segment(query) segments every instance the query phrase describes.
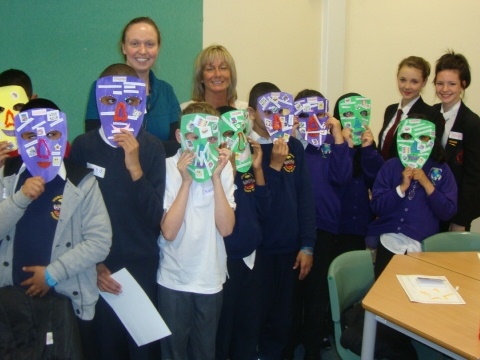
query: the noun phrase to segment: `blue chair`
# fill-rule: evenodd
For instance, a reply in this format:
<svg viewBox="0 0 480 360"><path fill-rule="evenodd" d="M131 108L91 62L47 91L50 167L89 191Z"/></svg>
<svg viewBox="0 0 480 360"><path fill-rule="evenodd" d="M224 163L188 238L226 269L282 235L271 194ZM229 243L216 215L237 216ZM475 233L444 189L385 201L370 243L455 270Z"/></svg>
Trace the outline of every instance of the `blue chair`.
<svg viewBox="0 0 480 360"><path fill-rule="evenodd" d="M329 266L328 275L328 283L332 317L334 325L335 344L338 353L343 360L360 360L359 356L349 350L342 347L340 343L340 339L342 334L341 315L343 311L361 300L366 294L374 282L374 273L372 259L370 251L366 250L358 250L344 253L335 258Z"/></svg>
<svg viewBox="0 0 480 360"><path fill-rule="evenodd" d="M470 232L443 232L431 236L423 240L422 245L422 250L432 252L442 252L465 251L480 251L480 233Z"/></svg>

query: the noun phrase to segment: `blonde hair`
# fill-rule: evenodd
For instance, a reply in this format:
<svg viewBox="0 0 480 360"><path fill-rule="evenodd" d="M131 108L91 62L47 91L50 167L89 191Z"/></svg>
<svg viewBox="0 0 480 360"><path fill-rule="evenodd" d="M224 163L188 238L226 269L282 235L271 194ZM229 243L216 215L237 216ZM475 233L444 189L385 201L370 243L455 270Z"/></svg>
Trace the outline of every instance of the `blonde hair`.
<svg viewBox="0 0 480 360"><path fill-rule="evenodd" d="M225 61L230 72L231 82L227 90L227 98L228 104L233 104L237 98L237 93L236 89L237 81L237 74L234 59L225 47L221 45L211 45L200 52L197 57L194 64L194 76L192 100L197 101L205 101L205 86L203 82L203 72L206 66L210 64L215 60L219 59Z"/></svg>
<svg viewBox="0 0 480 360"><path fill-rule="evenodd" d="M194 102L190 104L183 110L182 115L192 114L199 113L208 114L216 116L219 116L219 112L211 105L209 103L203 102Z"/></svg>

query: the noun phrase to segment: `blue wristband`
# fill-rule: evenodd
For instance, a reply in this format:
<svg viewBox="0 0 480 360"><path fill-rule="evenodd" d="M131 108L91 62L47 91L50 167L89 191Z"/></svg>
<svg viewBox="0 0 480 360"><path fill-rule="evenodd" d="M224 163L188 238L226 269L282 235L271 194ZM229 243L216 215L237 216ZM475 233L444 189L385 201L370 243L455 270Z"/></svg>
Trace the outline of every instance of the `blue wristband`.
<svg viewBox="0 0 480 360"><path fill-rule="evenodd" d="M45 270L45 279L48 286L53 287L57 285L57 283L51 276L48 272L49 271Z"/></svg>

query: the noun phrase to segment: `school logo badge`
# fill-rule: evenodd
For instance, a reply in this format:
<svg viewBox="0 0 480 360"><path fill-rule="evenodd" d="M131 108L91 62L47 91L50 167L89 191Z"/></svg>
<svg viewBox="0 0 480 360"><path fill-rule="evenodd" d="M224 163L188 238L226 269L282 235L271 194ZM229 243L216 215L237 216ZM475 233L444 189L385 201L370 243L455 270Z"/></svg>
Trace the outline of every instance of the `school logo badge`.
<svg viewBox="0 0 480 360"><path fill-rule="evenodd" d="M288 172L290 173L294 171L296 166L295 162L295 158L293 154L289 153L285 159L283 169Z"/></svg>
<svg viewBox="0 0 480 360"><path fill-rule="evenodd" d="M253 174L246 172L241 177L244 189L244 192L250 193L255 191L255 185L256 183Z"/></svg>
<svg viewBox="0 0 480 360"><path fill-rule="evenodd" d="M52 201L53 205L53 209L50 213L50 214L54 220L59 220L61 208L63 197L63 195L59 195L55 197L54 197Z"/></svg>

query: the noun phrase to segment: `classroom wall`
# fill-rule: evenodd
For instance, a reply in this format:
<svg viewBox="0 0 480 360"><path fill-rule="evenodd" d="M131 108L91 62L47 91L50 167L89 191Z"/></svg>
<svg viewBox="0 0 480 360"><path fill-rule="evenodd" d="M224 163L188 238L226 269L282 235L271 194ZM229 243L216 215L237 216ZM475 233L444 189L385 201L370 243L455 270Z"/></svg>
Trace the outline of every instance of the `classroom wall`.
<svg viewBox="0 0 480 360"><path fill-rule="evenodd" d="M464 54L471 64L472 82L463 101L474 111L480 115L480 48L477 43L480 32L480 3L470 0L408 0L396 1L374 0L266 0L260 1L204 0L204 46L217 42L224 45L232 52L237 64L239 98L246 100L251 86L260 81L270 81L276 83L282 90L294 93L305 87L319 89L333 104L341 94L352 91L359 92L372 99L372 131L378 136L386 106L400 100L396 84L397 64L405 57L412 55L422 56L431 63L433 72L435 61L449 49ZM434 95L431 75L423 94L424 100L431 104L438 102ZM320 40L327 30L334 44L329 46ZM473 223L473 230L480 232L480 219ZM336 62L343 65L340 69L324 66ZM321 74L322 65L330 70L328 74ZM343 29L335 29L334 24L345 24Z"/></svg>
<svg viewBox="0 0 480 360"><path fill-rule="evenodd" d="M162 36L162 44L159 57L154 70L157 76L172 84L179 99L188 98L191 92L192 64L195 57L202 47L202 0L145 0L138 2L130 2L114 0L86 0L78 2L51 0L36 1L30 0L23 1L3 0L0 37L1 54L0 59L0 71L11 68L17 68L25 71L31 76L35 93L42 97L51 99L67 114L70 134L68 139L72 140L84 130L84 117L88 93L92 83L106 66L118 62L125 62L120 50L120 39L123 28L131 19L140 16L150 16L160 28Z"/></svg>

